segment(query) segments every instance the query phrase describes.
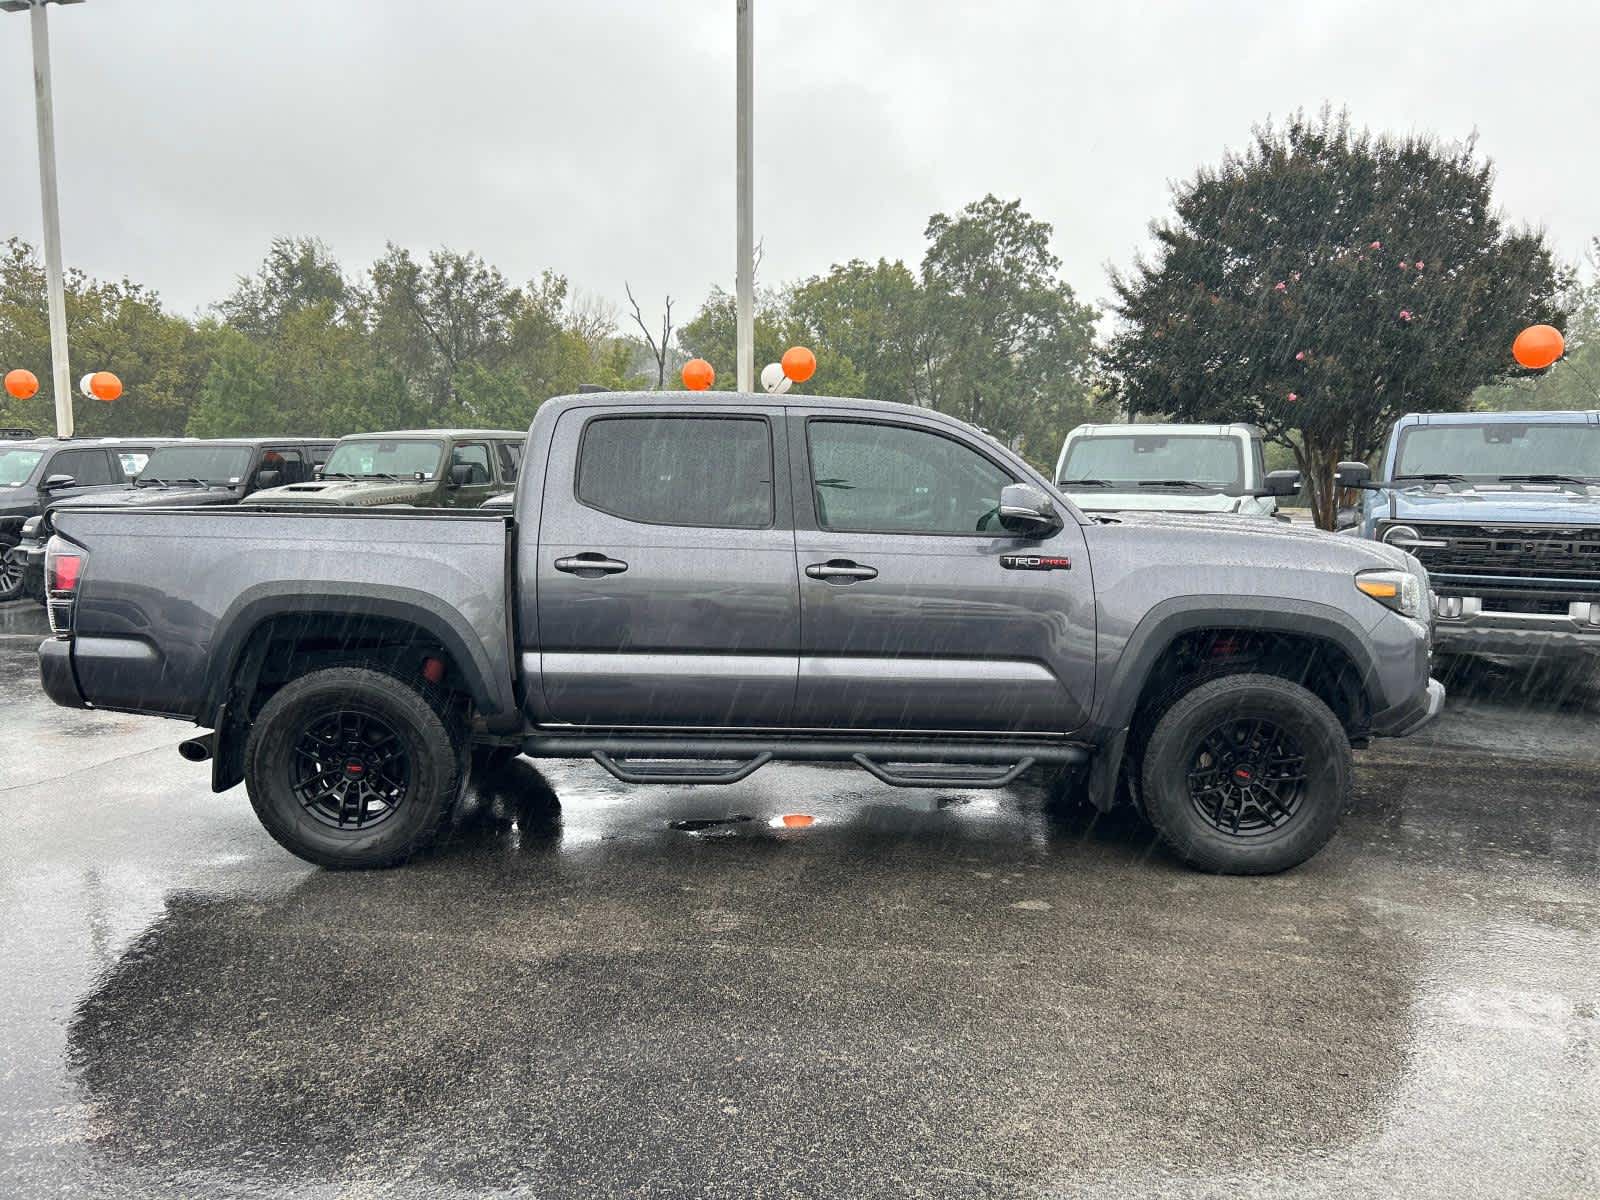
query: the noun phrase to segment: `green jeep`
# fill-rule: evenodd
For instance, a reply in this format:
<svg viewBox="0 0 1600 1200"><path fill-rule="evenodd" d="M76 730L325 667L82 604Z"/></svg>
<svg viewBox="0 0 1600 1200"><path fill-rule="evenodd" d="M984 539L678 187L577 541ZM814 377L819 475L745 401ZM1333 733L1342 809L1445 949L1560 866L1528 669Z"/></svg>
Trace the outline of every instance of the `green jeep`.
<svg viewBox="0 0 1600 1200"><path fill-rule="evenodd" d="M243 502L253 506L402 506L474 508L493 495L514 488L525 438L523 433L501 430L421 430L348 435L338 442L315 480L257 491Z"/></svg>

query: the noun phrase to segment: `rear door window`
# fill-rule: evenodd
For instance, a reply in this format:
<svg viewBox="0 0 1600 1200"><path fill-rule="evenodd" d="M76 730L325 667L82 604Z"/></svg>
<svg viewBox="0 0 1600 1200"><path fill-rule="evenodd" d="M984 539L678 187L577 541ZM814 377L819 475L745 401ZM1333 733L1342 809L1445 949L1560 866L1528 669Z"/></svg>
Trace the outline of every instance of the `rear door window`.
<svg viewBox="0 0 1600 1200"><path fill-rule="evenodd" d="M120 471L114 475L108 454L101 449L68 450L57 454L47 471L47 475L70 475L78 486L99 486L122 482Z"/></svg>
<svg viewBox="0 0 1600 1200"><path fill-rule="evenodd" d="M774 517L772 432L766 419L756 417L638 416L596 418L586 426L580 448L576 485L577 497L583 504L624 519L653 524L719 528L757 529L771 527Z"/></svg>
<svg viewBox="0 0 1600 1200"><path fill-rule="evenodd" d="M506 482L515 482L518 476L523 447L521 443L499 442L497 448L502 480Z"/></svg>

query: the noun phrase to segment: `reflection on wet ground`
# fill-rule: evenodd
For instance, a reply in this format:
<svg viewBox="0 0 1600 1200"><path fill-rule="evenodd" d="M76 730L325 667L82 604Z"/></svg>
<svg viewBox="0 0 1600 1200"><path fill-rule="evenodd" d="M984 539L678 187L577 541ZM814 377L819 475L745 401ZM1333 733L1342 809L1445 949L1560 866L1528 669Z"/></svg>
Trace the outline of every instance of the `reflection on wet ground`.
<svg viewBox="0 0 1600 1200"><path fill-rule="evenodd" d="M1600 755L1588 696L1462 694L1428 738L1365 753L1344 835L1306 868L1276 879L1214 879L1183 871L1131 817L1047 810L1036 782L996 792L897 792L847 769L773 767L729 788L630 788L588 765L516 763L478 788L440 849L402 871L322 873L290 859L258 829L241 792L208 796L203 771L176 758L180 726L55 711L22 684L21 653L0 646L0 728L28 765L0 776L0 920L10 969L0 981L0 1192L246 1195L1178 1195L1600 1195L1600 985L1593 967L1600 944Z"/></svg>

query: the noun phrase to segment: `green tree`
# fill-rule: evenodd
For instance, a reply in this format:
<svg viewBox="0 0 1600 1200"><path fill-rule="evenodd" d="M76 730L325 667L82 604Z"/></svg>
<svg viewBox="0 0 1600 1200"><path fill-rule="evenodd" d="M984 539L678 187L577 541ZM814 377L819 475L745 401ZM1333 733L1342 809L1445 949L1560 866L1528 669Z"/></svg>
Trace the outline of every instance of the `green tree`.
<svg viewBox="0 0 1600 1200"><path fill-rule="evenodd" d="M1002 201L990 194L954 215L934 214L924 232L930 243L922 261L923 306L926 313L927 402L984 428L1040 463L1052 459L1063 435L1093 407L1092 350L1095 310L1076 301L1069 286L1059 276L1059 261L1049 248L1052 226L1029 215L1018 201Z"/></svg>
<svg viewBox="0 0 1600 1200"><path fill-rule="evenodd" d="M378 357L366 326L366 300L320 241L276 238L257 273L239 279L235 291L216 307L224 323L211 331L207 366L186 431L192 435L210 437L276 433L325 436L412 423L416 415L400 375Z"/></svg>
<svg viewBox="0 0 1600 1200"><path fill-rule="evenodd" d="M703 358L711 363L716 373L714 390L731 392L736 384L736 297L719 287L715 287L695 316L678 330L679 345L686 356ZM784 350L802 341L802 332L789 308L788 298L784 293L762 290L757 293L754 320L755 363L757 374L765 364L779 360ZM848 395L850 391L841 389L837 375L829 376L834 366L830 362L828 372L822 370L798 390L819 394ZM682 387L679 380L669 376L669 387Z"/></svg>
<svg viewBox="0 0 1600 1200"><path fill-rule="evenodd" d="M1474 393L1469 408L1503 410L1586 410L1600 408L1600 237L1592 240L1587 257L1588 281L1573 287L1564 305L1571 310L1565 328L1566 354L1555 366L1539 371L1515 371L1506 382L1479 387Z"/></svg>
<svg viewBox="0 0 1600 1200"><path fill-rule="evenodd" d="M165 312L156 293L127 279L113 282L97 281L77 270L68 271L65 283L69 348L74 379L92 370L112 370L124 383L124 395L113 404L73 396L76 431L83 435L175 434L182 431L203 370L206 338L188 322ZM0 365L30 368L42 382L38 394L27 402L0 397L0 424L29 426L44 431L55 429L44 268L33 247L14 237L0 246Z"/></svg>
<svg viewBox="0 0 1600 1200"><path fill-rule="evenodd" d="M927 339L922 291L918 281L903 262L879 259L874 265L859 259L833 266L827 274L806 279L794 288L789 305L797 335L828 365L818 378L820 391L912 404L924 403L926 396Z"/></svg>
<svg viewBox="0 0 1600 1200"><path fill-rule="evenodd" d="M1352 130L1346 115L1324 112L1314 120L1297 113L1283 128L1259 127L1250 146L1175 188L1173 218L1153 226L1157 255L1112 280L1123 325L1104 358L1131 410L1163 412L1179 420L1252 422L1293 452L1307 478L1317 523L1331 529L1335 514L1332 468L1340 458L1370 458L1395 417L1407 411L1460 410L1478 386L1508 373L1510 343L1518 328L1535 320L1562 324L1562 277L1539 233L1507 227L1491 204L1492 169L1470 142L1448 147L1424 136L1388 137Z"/></svg>

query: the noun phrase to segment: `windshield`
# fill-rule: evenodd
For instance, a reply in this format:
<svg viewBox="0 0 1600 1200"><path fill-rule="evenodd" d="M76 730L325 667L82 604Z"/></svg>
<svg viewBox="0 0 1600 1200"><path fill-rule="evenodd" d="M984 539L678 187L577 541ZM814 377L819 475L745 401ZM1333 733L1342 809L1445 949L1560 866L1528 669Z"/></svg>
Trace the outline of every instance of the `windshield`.
<svg viewBox="0 0 1600 1200"><path fill-rule="evenodd" d="M1600 479L1600 426L1580 423L1525 424L1502 422L1409 427L1401 432L1396 458L1395 477L1435 474L1456 474L1473 481L1494 481L1504 475L1563 475L1586 479Z"/></svg>
<svg viewBox="0 0 1600 1200"><path fill-rule="evenodd" d="M1107 485L1133 488L1150 481L1186 481L1204 484L1235 495L1243 490L1243 458L1240 438L1221 435L1128 434L1124 435L1093 435L1072 440L1057 482L1070 487L1073 480L1090 479L1102 481Z"/></svg>
<svg viewBox="0 0 1600 1200"><path fill-rule="evenodd" d="M43 456L43 451L13 449L15 450L0 450L0 486L19 487L27 480Z"/></svg>
<svg viewBox="0 0 1600 1200"><path fill-rule="evenodd" d="M184 446L157 449L151 455L137 481L140 486L147 486L158 482L199 481L208 484L230 484L239 482L248 469L252 451L247 447L220 446Z"/></svg>
<svg viewBox="0 0 1600 1200"><path fill-rule="evenodd" d="M324 468L324 476L379 477L387 476L408 477L420 474L429 479L434 477L438 469L443 447L443 442L431 440L379 440L344 441L333 451Z"/></svg>

